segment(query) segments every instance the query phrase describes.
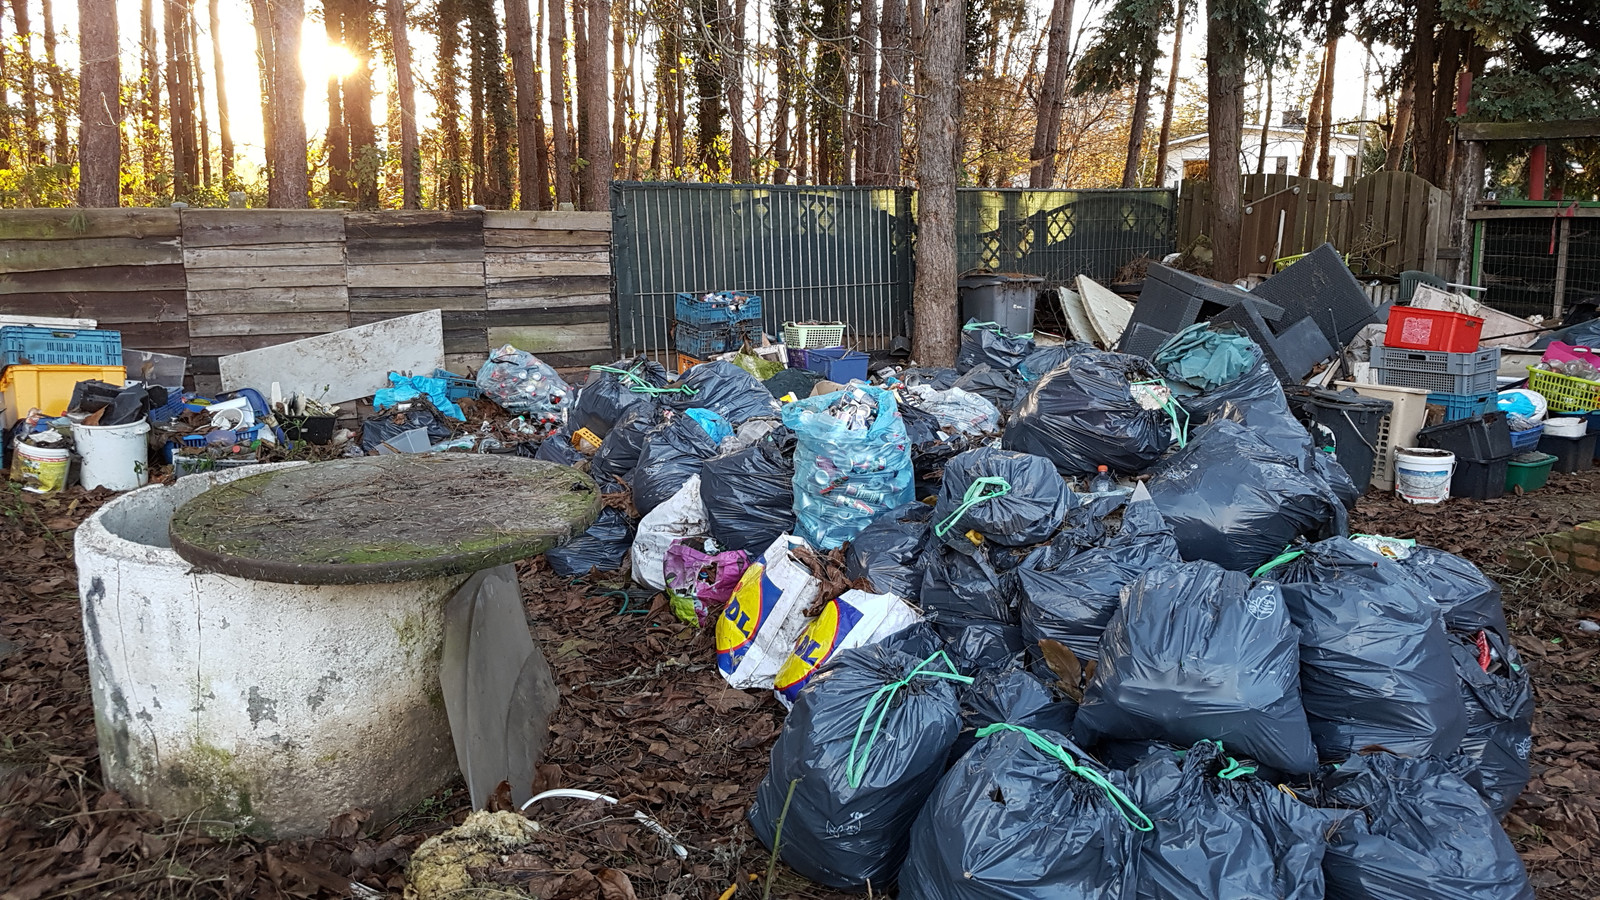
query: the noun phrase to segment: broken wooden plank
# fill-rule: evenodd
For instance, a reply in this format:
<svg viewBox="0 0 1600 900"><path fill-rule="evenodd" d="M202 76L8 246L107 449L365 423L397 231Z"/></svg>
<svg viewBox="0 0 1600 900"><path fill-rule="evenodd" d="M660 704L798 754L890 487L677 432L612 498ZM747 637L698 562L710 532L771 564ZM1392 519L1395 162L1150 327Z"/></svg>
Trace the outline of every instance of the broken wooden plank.
<svg viewBox="0 0 1600 900"><path fill-rule="evenodd" d="M387 385L389 371L430 373L444 362L444 336L441 310L431 310L263 349L229 355L218 361L225 390L267 385L278 381L284 394L301 393L339 403L369 396Z"/></svg>

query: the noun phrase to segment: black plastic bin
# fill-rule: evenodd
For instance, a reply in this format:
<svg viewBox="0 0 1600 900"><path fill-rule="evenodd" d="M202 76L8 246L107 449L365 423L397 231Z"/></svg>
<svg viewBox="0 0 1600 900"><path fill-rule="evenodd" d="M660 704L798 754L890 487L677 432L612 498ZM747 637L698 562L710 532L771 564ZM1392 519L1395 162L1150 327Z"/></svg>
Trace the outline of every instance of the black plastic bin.
<svg viewBox="0 0 1600 900"><path fill-rule="evenodd" d="M1032 333L1036 299L1045 279L1041 276L1022 273L997 273L962 276L958 281L962 321L994 322L1006 330L1015 334ZM1084 336L1073 335L1079 339L1090 340Z"/></svg>
<svg viewBox="0 0 1600 900"><path fill-rule="evenodd" d="M1358 395L1352 391L1334 391L1317 389L1291 395L1302 419L1325 428L1333 434L1336 459L1349 475L1353 483L1364 491L1371 481L1377 453L1377 444L1382 421L1392 410L1392 403L1386 400ZM1313 438L1320 442L1326 437L1318 429L1312 428Z"/></svg>
<svg viewBox="0 0 1600 900"><path fill-rule="evenodd" d="M1573 473L1588 469L1594 464L1597 439L1596 433L1590 432L1581 437L1564 437L1545 434L1540 439L1538 446L1540 452L1553 455L1557 458L1551 471L1562 473Z"/></svg>
<svg viewBox="0 0 1600 900"><path fill-rule="evenodd" d="M1502 458L1490 460L1468 460L1457 457L1456 466L1451 482L1450 495L1452 499L1464 499L1487 500L1504 496L1510 458L1509 454Z"/></svg>
<svg viewBox="0 0 1600 900"><path fill-rule="evenodd" d="M1458 460L1481 462L1498 460L1511 456L1514 451L1511 441L1511 434L1504 413L1495 411L1422 429L1418 433L1416 446L1444 450L1454 453Z"/></svg>

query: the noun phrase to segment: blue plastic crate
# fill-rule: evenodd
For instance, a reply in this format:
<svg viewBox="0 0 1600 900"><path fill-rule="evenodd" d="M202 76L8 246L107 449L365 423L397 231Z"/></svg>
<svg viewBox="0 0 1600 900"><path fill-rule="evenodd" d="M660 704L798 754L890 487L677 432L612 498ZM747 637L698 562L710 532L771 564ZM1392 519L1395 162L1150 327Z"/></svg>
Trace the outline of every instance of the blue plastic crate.
<svg viewBox="0 0 1600 900"><path fill-rule="evenodd" d="M1496 393L1491 392L1486 394L1468 394L1430 393L1427 397L1427 404L1445 408L1445 421L1449 422L1480 415L1498 408Z"/></svg>
<svg viewBox="0 0 1600 900"><path fill-rule="evenodd" d="M853 380L867 381L870 358L867 354L840 347L832 348L815 348L805 351L805 367L809 370L824 375L828 380L843 384Z"/></svg>
<svg viewBox="0 0 1600 900"><path fill-rule="evenodd" d="M63 329L28 326L0 326L0 366L19 364L46 365L74 365L119 366L123 365L121 336L119 331L80 329Z"/></svg>
<svg viewBox="0 0 1600 900"><path fill-rule="evenodd" d="M758 296L729 291L723 291L702 295L687 293L677 293L675 305L675 321L680 327L686 324L702 328L744 322L759 322L762 317L762 299Z"/></svg>
<svg viewBox="0 0 1600 900"><path fill-rule="evenodd" d="M674 347L677 352L703 360L722 353L739 350L746 341L759 342L761 333L759 323L751 322L728 323L713 327L698 327L679 322L674 330Z"/></svg>
<svg viewBox="0 0 1600 900"><path fill-rule="evenodd" d="M447 387L446 391L448 399L452 401L469 398L480 398L482 394L474 379L458 375L445 369L436 369L432 377L446 381Z"/></svg>
<svg viewBox="0 0 1600 900"><path fill-rule="evenodd" d="M1543 432L1543 426L1539 425L1524 431L1514 431L1510 433L1513 452L1516 453L1532 451L1536 448Z"/></svg>

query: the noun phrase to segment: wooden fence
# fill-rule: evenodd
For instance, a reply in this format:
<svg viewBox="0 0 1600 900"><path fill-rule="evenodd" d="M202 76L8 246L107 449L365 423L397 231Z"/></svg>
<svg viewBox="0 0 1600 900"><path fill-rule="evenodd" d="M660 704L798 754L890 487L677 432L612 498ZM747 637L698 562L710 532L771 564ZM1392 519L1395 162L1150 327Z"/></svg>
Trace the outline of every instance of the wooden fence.
<svg viewBox="0 0 1600 900"><path fill-rule="evenodd" d="M85 317L122 332L125 347L187 356L200 389L215 389L218 357L437 307L444 310L446 360L458 371L481 363L489 349L509 341L561 368L613 360L609 214L584 212L436 211L363 212L267 210L43 209L0 211L0 314Z"/></svg>
<svg viewBox="0 0 1600 900"><path fill-rule="evenodd" d="M1347 186L1280 174L1245 176L1241 199L1242 225L1239 271L1246 273L1269 273L1273 259L1303 253L1329 241L1349 256L1352 268L1359 274L1395 275L1410 268L1447 276L1462 251L1449 245L1450 194L1411 173L1386 171L1369 175ZM1184 250L1208 230L1212 189L1207 181L1184 181L1178 207L1178 247Z"/></svg>

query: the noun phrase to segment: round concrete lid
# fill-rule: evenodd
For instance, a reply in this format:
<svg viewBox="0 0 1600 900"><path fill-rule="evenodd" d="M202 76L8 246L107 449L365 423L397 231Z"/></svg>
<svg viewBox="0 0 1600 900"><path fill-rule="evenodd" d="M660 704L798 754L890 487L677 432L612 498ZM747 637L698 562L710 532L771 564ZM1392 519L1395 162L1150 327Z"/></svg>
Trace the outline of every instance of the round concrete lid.
<svg viewBox="0 0 1600 900"><path fill-rule="evenodd" d="M353 458L272 471L211 488L178 508L169 527L172 547L180 557L205 571L263 581L298 584L364 584L401 582L472 572L538 555L587 530L601 509L600 495L592 479L570 467L513 456L451 453Z"/></svg>

